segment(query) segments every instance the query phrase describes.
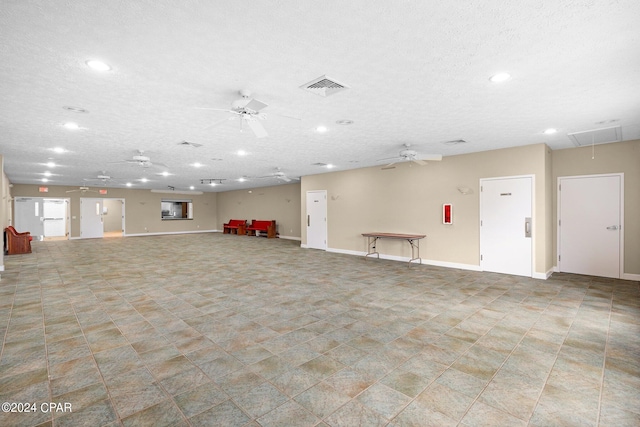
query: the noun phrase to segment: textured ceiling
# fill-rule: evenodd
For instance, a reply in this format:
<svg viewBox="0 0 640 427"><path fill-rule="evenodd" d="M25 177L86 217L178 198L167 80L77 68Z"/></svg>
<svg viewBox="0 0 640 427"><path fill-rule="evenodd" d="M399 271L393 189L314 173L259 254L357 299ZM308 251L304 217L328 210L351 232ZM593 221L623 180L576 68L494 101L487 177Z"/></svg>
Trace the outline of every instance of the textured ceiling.
<svg viewBox="0 0 640 427"><path fill-rule="evenodd" d="M109 2L93 0L73 1L3 1L0 13L0 152L4 157L5 171L12 183L37 184L50 171L48 185L104 185L87 179L106 174L115 179L103 184L113 188L129 182L136 188L221 191L284 183L276 177L257 179L280 171L290 177L329 172L317 163L336 165L335 171L386 164L378 160L395 156L407 143L419 154L453 155L543 142L555 149L574 147L568 133L620 125L624 140L640 139L640 3L636 0L604 1L399 1L206 1L168 0ZM250 90L256 99L268 104L262 124L270 136L261 139L226 112L201 108L229 109L241 89ZM326 98L299 87L324 74L350 87ZM123 162L134 157L139 149L156 164L147 168ZM109 72L93 71L85 63L98 58L113 67ZM490 82L488 77L503 70L511 74L511 79L500 84ZM200 183L204 179L221 179L224 185L213 187ZM466 144L446 145L442 142L464 138ZM65 129L65 122L76 122L81 129ZM62 107L83 108L87 113L72 112ZM557 128L556 135L544 135L546 128ZM349 127L335 123L340 120L354 121ZM328 127L325 133L315 132L319 125ZM185 140L202 146L178 145ZM55 153L53 147L63 147L67 152Z"/></svg>

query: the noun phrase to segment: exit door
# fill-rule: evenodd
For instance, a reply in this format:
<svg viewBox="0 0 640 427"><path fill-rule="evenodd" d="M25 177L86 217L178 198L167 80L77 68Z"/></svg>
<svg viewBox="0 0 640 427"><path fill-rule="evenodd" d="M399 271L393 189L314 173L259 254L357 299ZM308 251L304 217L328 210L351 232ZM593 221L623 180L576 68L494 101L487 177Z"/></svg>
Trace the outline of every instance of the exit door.
<svg viewBox="0 0 640 427"><path fill-rule="evenodd" d="M44 237L59 237L66 236L67 201L60 199L44 199L43 206L43 215Z"/></svg>
<svg viewBox="0 0 640 427"><path fill-rule="evenodd" d="M80 238L102 238L104 233L103 218L103 199L81 198L80 201Z"/></svg>
<svg viewBox="0 0 640 427"><path fill-rule="evenodd" d="M514 177L510 178L482 179L480 183L481 187L480 232L481 269L487 271L532 277L533 253L532 237L533 233L532 212L533 177Z"/></svg>
<svg viewBox="0 0 640 427"><path fill-rule="evenodd" d="M308 191L306 197L306 208L307 216L306 220L307 226L307 247L310 248L326 250L327 246L327 198L325 189L318 191Z"/></svg>

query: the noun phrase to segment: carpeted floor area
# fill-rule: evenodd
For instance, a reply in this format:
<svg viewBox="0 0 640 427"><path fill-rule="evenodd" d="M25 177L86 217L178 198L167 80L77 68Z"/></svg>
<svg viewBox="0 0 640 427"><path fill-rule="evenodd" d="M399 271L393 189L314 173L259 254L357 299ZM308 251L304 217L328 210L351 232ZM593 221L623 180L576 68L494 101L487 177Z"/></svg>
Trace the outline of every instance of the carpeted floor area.
<svg viewBox="0 0 640 427"><path fill-rule="evenodd" d="M106 239L33 242L33 254L6 256L0 287L0 401L16 404L4 406L0 418L1 426L379 426L640 426L640 294L639 283L558 273L545 281L512 276L407 264L303 249L294 241L210 233Z"/></svg>

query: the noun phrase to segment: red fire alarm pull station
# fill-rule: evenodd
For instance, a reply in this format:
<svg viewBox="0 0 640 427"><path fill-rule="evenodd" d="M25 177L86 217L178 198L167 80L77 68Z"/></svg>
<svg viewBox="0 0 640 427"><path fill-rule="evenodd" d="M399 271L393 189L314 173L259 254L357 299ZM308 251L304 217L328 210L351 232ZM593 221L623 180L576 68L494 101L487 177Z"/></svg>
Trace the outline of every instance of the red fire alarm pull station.
<svg viewBox="0 0 640 427"><path fill-rule="evenodd" d="M452 224L452 205L450 204L443 204L443 224Z"/></svg>

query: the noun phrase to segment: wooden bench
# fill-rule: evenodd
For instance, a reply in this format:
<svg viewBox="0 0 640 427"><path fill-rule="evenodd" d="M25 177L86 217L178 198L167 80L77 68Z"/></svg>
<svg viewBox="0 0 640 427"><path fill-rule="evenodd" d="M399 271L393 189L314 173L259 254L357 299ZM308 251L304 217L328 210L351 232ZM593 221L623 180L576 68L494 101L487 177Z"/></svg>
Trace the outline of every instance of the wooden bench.
<svg viewBox="0 0 640 427"><path fill-rule="evenodd" d="M259 232L263 232L267 233L267 238L276 238L276 220L257 220L253 219L251 223L246 229L248 235L253 236L258 236Z"/></svg>
<svg viewBox="0 0 640 427"><path fill-rule="evenodd" d="M246 230L247 222L246 220L232 219L227 223L223 225L223 234L229 234L246 235Z"/></svg>
<svg viewBox="0 0 640 427"><path fill-rule="evenodd" d="M17 232L13 226L8 226L5 230L5 251L6 255L32 253L31 246L32 236L30 236L30 232Z"/></svg>

